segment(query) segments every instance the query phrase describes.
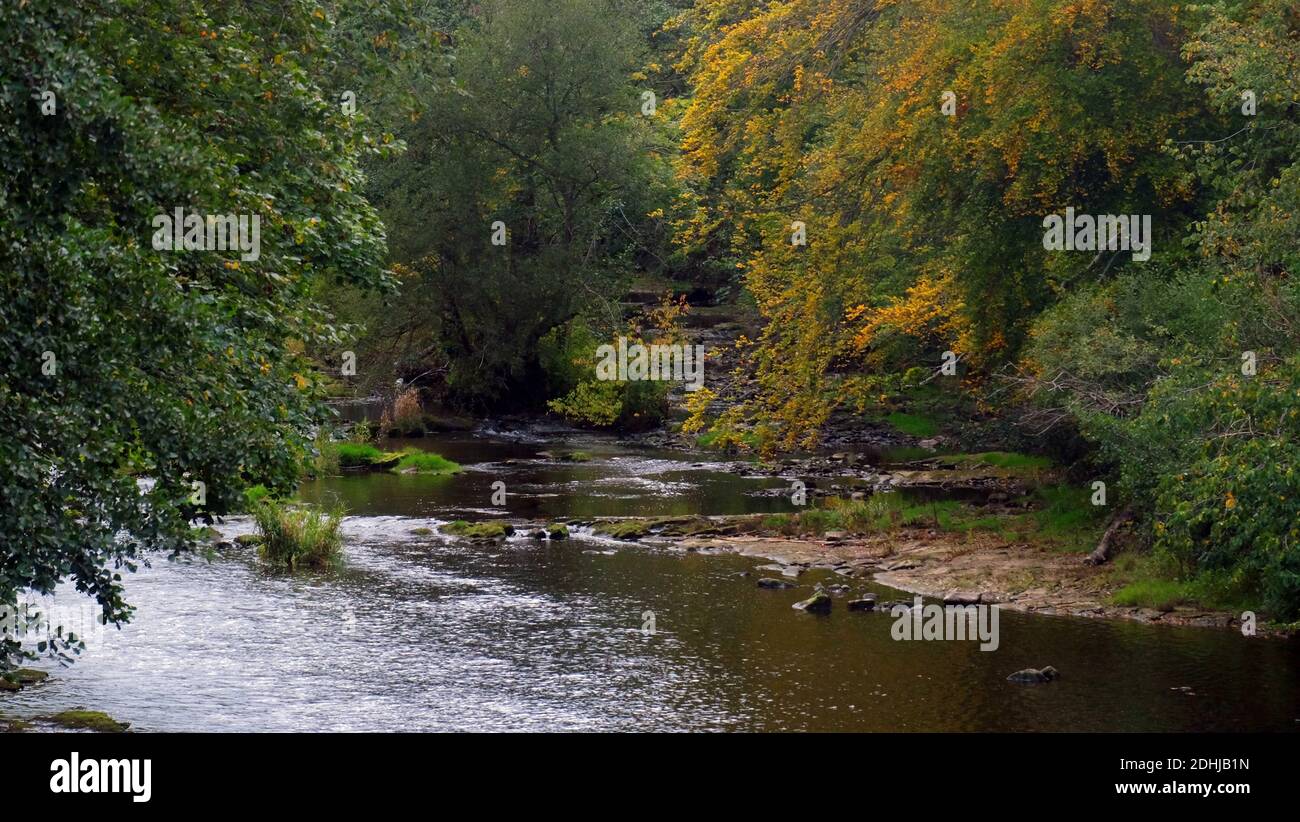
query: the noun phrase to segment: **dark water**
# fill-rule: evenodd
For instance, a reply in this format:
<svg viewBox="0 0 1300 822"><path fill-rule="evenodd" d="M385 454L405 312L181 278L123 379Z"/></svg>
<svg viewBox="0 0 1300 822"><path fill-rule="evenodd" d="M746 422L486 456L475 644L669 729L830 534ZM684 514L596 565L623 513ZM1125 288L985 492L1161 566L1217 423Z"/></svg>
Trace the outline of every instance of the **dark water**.
<svg viewBox="0 0 1300 822"><path fill-rule="evenodd" d="M517 537L504 545L473 546L411 532L472 511L490 512L491 481L507 482L510 516L680 513L778 510L783 498L750 495L774 482L738 476L663 453L632 452L596 442L564 445L487 441L461 436L424 442L470 469L455 478L373 476L322 481L304 488L306 498L344 497L354 514L345 521L347 567L332 573L287 575L266 571L250 550L234 549L209 562L156 563L128 580L138 618L124 629L93 632L84 658L43 686L0 698L0 711L24 716L77 705L103 710L141 730L913 730L1282 730L1300 729L1300 650L1292 643L1242 637L1232 632L1001 613L999 650L982 653L974 642L901 642L891 639L889 615L848 613L840 600L829 616L806 615L789 607L829 572L807 571L792 591L757 590L753 568L762 562L731 556L707 556L583 538L548 544ZM590 464L500 464L568 446L593 453ZM1041 687L1006 683L1009 672L1048 664L1062 671L1062 680ZM898 595L879 586L848 580L858 590ZM227 523L229 535L249 530L247 521ZM60 596L58 606L71 609L79 600ZM653 611L654 633L642 631Z"/></svg>

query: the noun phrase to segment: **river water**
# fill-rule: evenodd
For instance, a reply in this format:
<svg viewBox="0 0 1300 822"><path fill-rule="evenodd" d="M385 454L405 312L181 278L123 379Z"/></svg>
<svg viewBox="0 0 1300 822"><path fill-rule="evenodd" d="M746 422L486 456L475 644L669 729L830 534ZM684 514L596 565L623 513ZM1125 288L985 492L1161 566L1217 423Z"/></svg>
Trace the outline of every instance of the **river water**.
<svg viewBox="0 0 1300 822"><path fill-rule="evenodd" d="M989 731L1300 730L1300 650L1294 642L1245 638L1232 631L1001 613L999 650L981 653L976 642L895 642L889 615L848 613L841 599L827 617L798 612L789 607L830 572L808 571L793 590L758 590L759 560L668 550L579 536L566 541L539 543L520 535L501 545L471 545L435 535L441 521L503 514L491 504L493 481L506 482L508 516L532 518L777 511L790 507L783 497L761 493L784 483L728 472L711 457L629 449L598 441L543 443L460 434L418 441L467 467L452 477L374 475L327 479L305 484L304 499L345 501L345 565L336 571L290 575L267 570L250 549L234 548L207 560L157 561L127 579L128 598L139 610L125 628L90 630L83 658L39 687L0 697L0 712L25 717L73 706L102 710L142 731L701 730ZM1012 671L1052 664L1063 678L1046 686L1015 685L1005 680ZM537 451L579 448L593 457L583 464L536 458ZM61 591L54 610L74 614L81 600ZM883 586L847 579L856 590L902 598ZM221 526L227 536L249 531L248 521L234 518Z"/></svg>

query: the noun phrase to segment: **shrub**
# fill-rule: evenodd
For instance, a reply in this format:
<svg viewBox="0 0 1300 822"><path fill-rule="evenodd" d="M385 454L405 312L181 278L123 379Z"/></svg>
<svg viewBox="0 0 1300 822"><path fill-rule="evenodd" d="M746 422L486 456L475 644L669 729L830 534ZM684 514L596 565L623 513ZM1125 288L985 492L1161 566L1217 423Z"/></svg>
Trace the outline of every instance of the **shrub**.
<svg viewBox="0 0 1300 822"><path fill-rule="evenodd" d="M603 341L582 320L576 320L549 332L542 340L540 359L547 378L547 391L553 398L546 403L550 410L576 422L600 428L635 430L653 427L667 416L667 396L670 383L666 381L643 380L625 381L605 381L596 379L596 352Z"/></svg>
<svg viewBox="0 0 1300 822"><path fill-rule="evenodd" d="M263 558L272 563L292 570L301 567L323 568L335 564L341 559L341 541L340 526L344 513L341 508L321 509L310 506L295 506L264 498L254 509L255 523L262 540L259 551Z"/></svg>
<svg viewBox="0 0 1300 822"><path fill-rule="evenodd" d="M423 433L423 413L420 402L418 389L411 387L399 394L394 402L393 419L392 425L404 434Z"/></svg>
<svg viewBox="0 0 1300 822"><path fill-rule="evenodd" d="M258 503L270 496L271 492L264 484L256 484L245 489L244 494L247 509L251 511L255 509Z"/></svg>

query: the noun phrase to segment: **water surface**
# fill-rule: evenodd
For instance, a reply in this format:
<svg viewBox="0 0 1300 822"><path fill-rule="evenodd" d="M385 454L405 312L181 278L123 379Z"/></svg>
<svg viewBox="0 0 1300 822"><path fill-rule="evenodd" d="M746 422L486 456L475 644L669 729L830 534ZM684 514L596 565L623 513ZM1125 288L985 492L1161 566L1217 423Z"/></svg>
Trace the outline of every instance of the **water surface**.
<svg viewBox="0 0 1300 822"><path fill-rule="evenodd" d="M302 489L308 499L343 498L352 513L345 522L347 565L335 572L288 575L267 570L250 550L235 547L207 561L157 562L129 578L127 592L139 612L125 629L92 632L84 658L44 685L0 698L0 711L28 716L75 705L98 709L145 731L655 730L1119 731L1296 730L1300 716L1300 656L1295 643L1245 638L1233 632L1002 613L1000 650L982 653L975 642L894 642L888 615L849 613L840 599L830 616L809 615L790 608L820 579L847 581L826 571L807 571L792 591L757 590L758 560L615 543L582 534L563 542L537 542L521 535L502 545L472 545L414 532L470 513L536 517L788 510L786 499L762 493L783 481L745 476L693 455L629 450L605 442L529 443L457 435L419 441L467 466L457 477L374 476L321 480ZM1023 686L1004 681L1013 670L1052 664L1063 676L1051 685ZM561 453L569 447L589 451L593 461L579 464L532 459L540 449ZM490 505L491 482L506 481L509 495L505 512ZM848 579L855 590L903 597L880 586ZM222 526L232 536L251 527L238 518ZM65 609L81 602L73 595L59 596Z"/></svg>

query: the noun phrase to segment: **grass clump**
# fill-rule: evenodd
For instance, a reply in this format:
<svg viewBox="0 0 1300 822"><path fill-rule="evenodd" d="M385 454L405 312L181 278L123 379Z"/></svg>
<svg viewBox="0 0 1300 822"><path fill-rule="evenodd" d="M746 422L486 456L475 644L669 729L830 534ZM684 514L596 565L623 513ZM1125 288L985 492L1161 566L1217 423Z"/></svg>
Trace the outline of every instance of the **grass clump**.
<svg viewBox="0 0 1300 822"><path fill-rule="evenodd" d="M1115 605L1145 607L1165 611L1194 601L1194 597L1188 588L1188 584L1174 580L1144 579L1130 583L1119 590L1111 597Z"/></svg>
<svg viewBox="0 0 1300 822"><path fill-rule="evenodd" d="M401 473L421 473L438 474L455 473L461 471L461 466L457 463L447 459L436 453L421 451L407 451L402 453L400 460L392 470Z"/></svg>
<svg viewBox="0 0 1300 822"><path fill-rule="evenodd" d="M956 500L939 500L929 501L900 493L879 493L862 500L829 499L823 508L813 508L794 514L769 515L761 520L761 528L792 536L822 535L829 531L844 531L851 534L873 534L886 533L898 527L931 527L946 531L1000 530L1008 524L1004 518L979 514L979 509Z"/></svg>
<svg viewBox="0 0 1300 822"><path fill-rule="evenodd" d="M383 460L384 454L380 449L367 443L345 442L331 443L330 447L337 459L337 464L343 468L367 466Z"/></svg>
<svg viewBox="0 0 1300 822"><path fill-rule="evenodd" d="M293 506L271 500L263 500L254 511L255 524L262 539L259 549L261 556L269 562L292 570L301 567L323 568L335 564L341 559L342 539L339 528L344 514L342 508L322 509L310 506Z"/></svg>

